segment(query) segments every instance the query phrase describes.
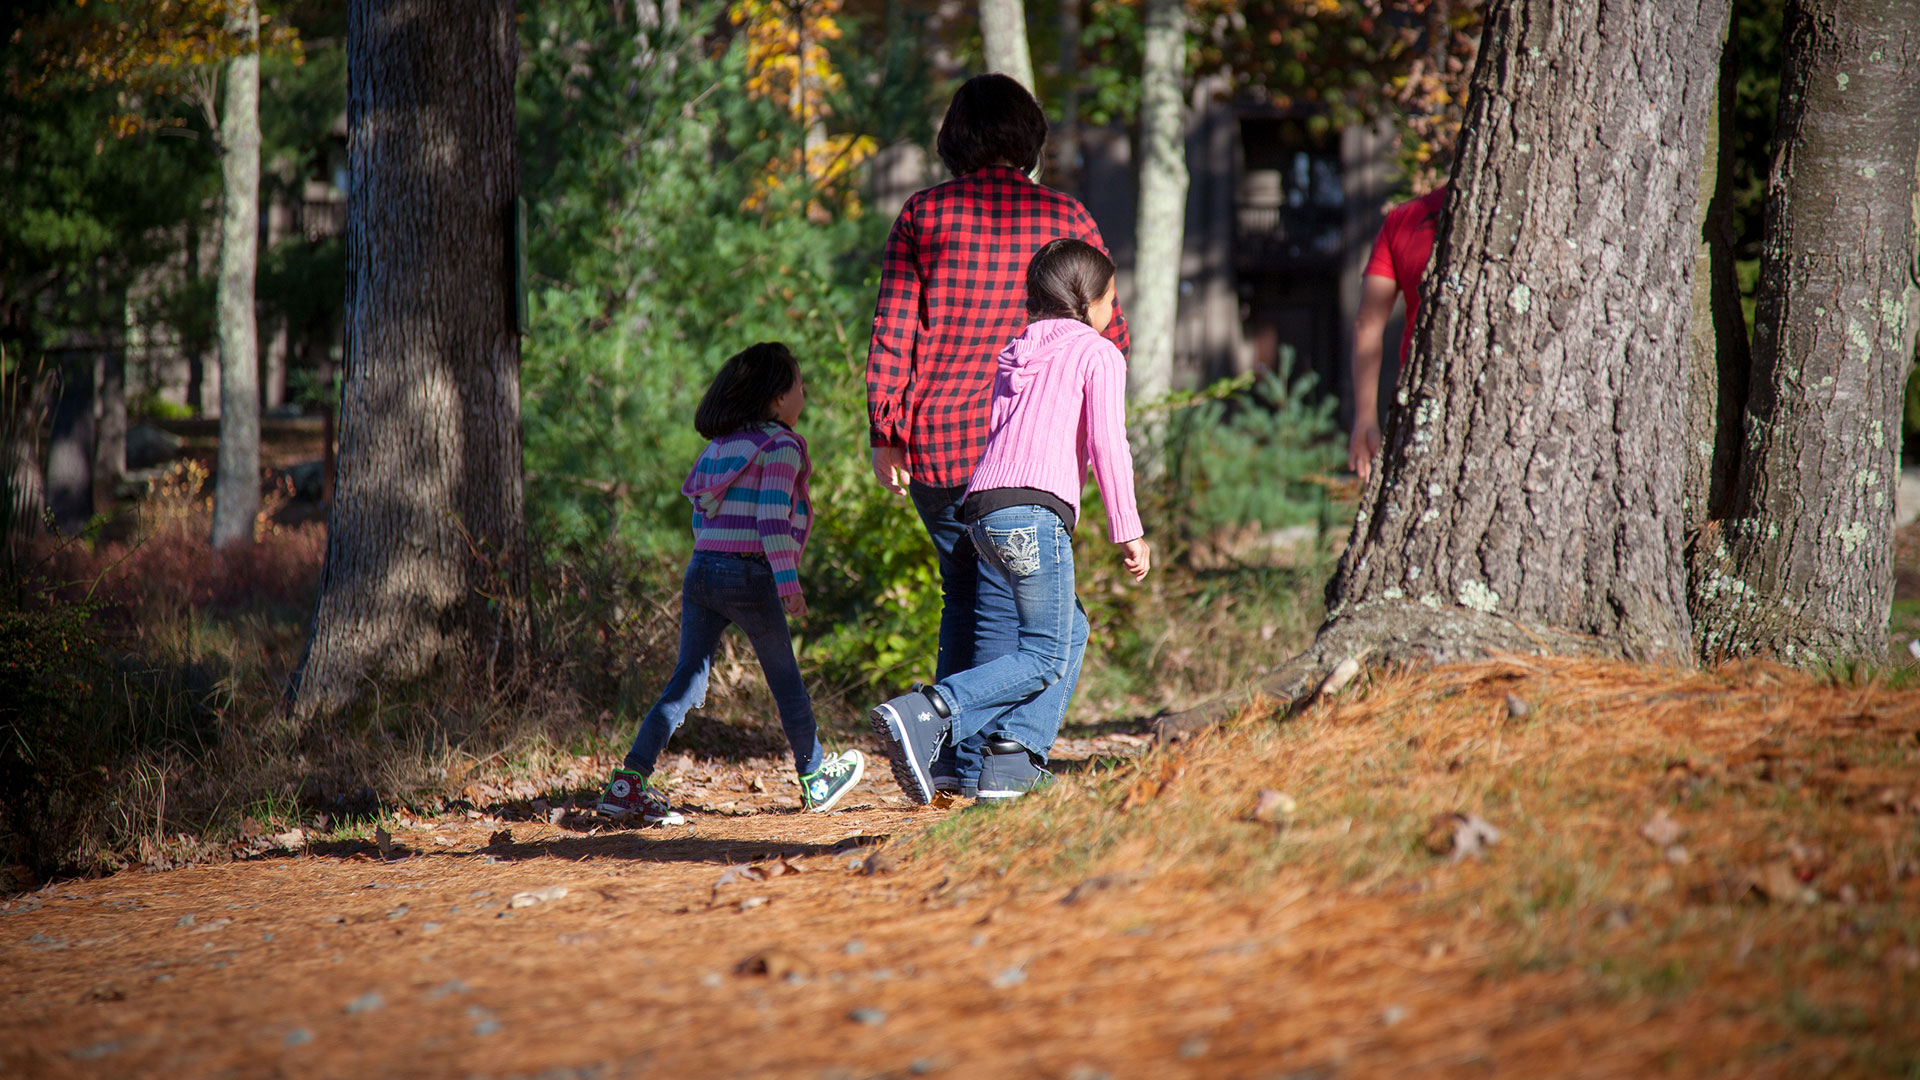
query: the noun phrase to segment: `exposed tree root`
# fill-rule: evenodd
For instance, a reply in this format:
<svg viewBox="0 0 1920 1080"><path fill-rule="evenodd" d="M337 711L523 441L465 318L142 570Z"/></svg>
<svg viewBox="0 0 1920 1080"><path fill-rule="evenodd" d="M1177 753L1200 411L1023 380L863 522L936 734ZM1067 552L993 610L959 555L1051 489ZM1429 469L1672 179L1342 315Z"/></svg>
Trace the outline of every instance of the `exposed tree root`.
<svg viewBox="0 0 1920 1080"><path fill-rule="evenodd" d="M1308 649L1265 674L1243 688L1157 721L1155 734L1160 742L1177 741L1253 709L1265 714L1302 708L1322 692L1338 692L1358 669L1388 665L1410 666L1481 659L1497 654L1590 656L1618 658L1624 655L1618 643L1521 623L1506 617L1457 606L1430 608L1415 602L1385 601L1359 605L1339 613L1323 625ZM1339 670L1346 660L1354 661L1354 669Z"/></svg>

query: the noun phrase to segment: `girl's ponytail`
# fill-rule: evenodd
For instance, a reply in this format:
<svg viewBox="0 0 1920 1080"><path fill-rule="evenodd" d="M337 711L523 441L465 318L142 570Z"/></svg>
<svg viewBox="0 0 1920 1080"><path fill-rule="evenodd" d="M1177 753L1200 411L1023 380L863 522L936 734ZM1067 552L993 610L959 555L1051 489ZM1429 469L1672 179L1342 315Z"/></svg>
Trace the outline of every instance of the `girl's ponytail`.
<svg viewBox="0 0 1920 1080"><path fill-rule="evenodd" d="M694 425L703 438L713 439L730 434L746 426L768 419L774 402L792 388L799 376L797 359L783 343L763 342L750 347L728 359L714 377L696 410Z"/></svg>
<svg viewBox="0 0 1920 1080"><path fill-rule="evenodd" d="M1087 322L1089 306L1102 297L1115 276L1115 267L1110 258L1091 244L1072 238L1059 238L1045 244L1034 255L1028 266L1026 280L1027 296L1026 311L1030 319L1068 318Z"/></svg>

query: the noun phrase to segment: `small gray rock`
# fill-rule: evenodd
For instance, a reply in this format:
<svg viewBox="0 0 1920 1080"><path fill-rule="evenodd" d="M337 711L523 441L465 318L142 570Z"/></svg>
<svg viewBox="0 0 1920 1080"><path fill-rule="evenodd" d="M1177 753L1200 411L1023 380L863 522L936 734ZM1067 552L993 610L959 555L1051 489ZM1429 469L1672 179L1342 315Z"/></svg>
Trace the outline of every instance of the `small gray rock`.
<svg viewBox="0 0 1920 1080"><path fill-rule="evenodd" d="M848 1014L849 1018L855 1022L870 1026L877 1026L883 1024L886 1019L886 1013L882 1010L870 1007L858 1007L851 1010Z"/></svg>
<svg viewBox="0 0 1920 1080"><path fill-rule="evenodd" d="M353 1000L346 1005L345 1012L350 1015L377 1011L384 1007L384 1000L383 995L376 991L371 991Z"/></svg>

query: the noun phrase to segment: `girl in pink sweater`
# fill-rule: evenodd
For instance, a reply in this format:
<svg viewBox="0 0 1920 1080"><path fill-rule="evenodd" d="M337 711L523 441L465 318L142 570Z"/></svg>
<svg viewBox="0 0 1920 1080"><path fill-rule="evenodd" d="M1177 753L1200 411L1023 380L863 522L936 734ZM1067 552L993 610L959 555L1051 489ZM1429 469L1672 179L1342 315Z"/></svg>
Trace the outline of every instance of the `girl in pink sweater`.
<svg viewBox="0 0 1920 1080"><path fill-rule="evenodd" d="M1062 238L1040 247L1027 268L1027 328L999 354L988 440L970 481L960 514L986 567L1009 582L1019 620L1018 650L879 705L869 714L904 792L922 804L953 785L933 772L942 747L984 735L986 751L974 794L983 799L1014 799L1049 778L1045 764L1064 705L1040 700L1048 688L1065 679L1070 693L1083 657L1089 625L1074 593L1072 533L1079 516L1081 491L1090 468L1106 505L1108 538L1120 546L1123 565L1137 582L1149 572L1150 554L1137 510L1124 414L1125 362L1118 349L1100 335L1114 316L1114 265L1101 251L1084 241Z"/></svg>

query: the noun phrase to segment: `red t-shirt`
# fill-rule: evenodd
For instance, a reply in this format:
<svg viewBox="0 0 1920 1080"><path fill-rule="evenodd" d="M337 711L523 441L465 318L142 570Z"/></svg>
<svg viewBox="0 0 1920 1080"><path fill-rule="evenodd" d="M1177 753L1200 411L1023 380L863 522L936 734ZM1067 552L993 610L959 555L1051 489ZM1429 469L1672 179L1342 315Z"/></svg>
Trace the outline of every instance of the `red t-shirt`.
<svg viewBox="0 0 1920 1080"><path fill-rule="evenodd" d="M1403 363L1409 350L1421 297L1421 283L1433 251L1437 218L1445 203L1447 186L1443 184L1430 193L1401 204L1389 211L1372 248L1364 274L1395 280L1405 302L1406 314L1400 354Z"/></svg>

